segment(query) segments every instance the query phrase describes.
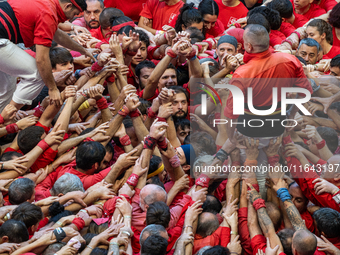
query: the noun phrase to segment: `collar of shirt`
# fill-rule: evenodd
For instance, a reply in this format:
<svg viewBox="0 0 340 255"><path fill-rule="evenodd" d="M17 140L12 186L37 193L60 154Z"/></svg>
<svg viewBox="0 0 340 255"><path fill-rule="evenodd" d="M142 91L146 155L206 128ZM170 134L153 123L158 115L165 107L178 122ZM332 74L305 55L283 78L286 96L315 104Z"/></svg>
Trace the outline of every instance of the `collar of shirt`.
<svg viewBox="0 0 340 255"><path fill-rule="evenodd" d="M59 1L57 0L53 0L51 1L55 1L54 2L56 6L57 14L58 18L58 22L61 23L65 22L67 19L66 15L65 14L60 5Z"/></svg>
<svg viewBox="0 0 340 255"><path fill-rule="evenodd" d="M243 61L245 62L243 63L246 63L253 59L260 59L269 57L272 53L271 52L268 48L266 51L259 53L251 53L245 52Z"/></svg>

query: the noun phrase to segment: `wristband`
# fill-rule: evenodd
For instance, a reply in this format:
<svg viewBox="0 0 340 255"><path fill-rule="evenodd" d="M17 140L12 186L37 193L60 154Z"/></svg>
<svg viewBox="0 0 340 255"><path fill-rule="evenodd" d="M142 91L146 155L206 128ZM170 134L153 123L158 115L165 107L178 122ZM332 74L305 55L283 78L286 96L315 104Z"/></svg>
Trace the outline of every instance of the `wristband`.
<svg viewBox="0 0 340 255"><path fill-rule="evenodd" d="M137 109L129 113L129 116L132 118L138 117L142 114L141 113L138 108Z"/></svg>
<svg viewBox="0 0 340 255"><path fill-rule="evenodd" d="M83 142L94 142L94 140L92 138L88 137L84 139Z"/></svg>
<svg viewBox="0 0 340 255"><path fill-rule="evenodd" d="M157 121L163 122L167 122L167 119L166 118L158 117L157 116Z"/></svg>
<svg viewBox="0 0 340 255"><path fill-rule="evenodd" d="M168 147L167 148L167 143L166 139L161 140L163 141L159 141L158 139L157 143L158 147L164 151L166 151Z"/></svg>
<svg viewBox="0 0 340 255"><path fill-rule="evenodd" d="M78 111L80 111L90 108L90 105L87 99L86 101L82 103L82 104L78 109Z"/></svg>
<svg viewBox="0 0 340 255"><path fill-rule="evenodd" d="M0 113L0 124L4 124L4 119L1 115Z"/></svg>
<svg viewBox="0 0 340 255"><path fill-rule="evenodd" d="M74 74L76 79L78 79L82 76L80 75L81 69L77 69Z"/></svg>
<svg viewBox="0 0 340 255"><path fill-rule="evenodd" d="M232 161L232 166L241 166L241 165L240 161L234 161L233 163Z"/></svg>
<svg viewBox="0 0 340 255"><path fill-rule="evenodd" d="M45 140L41 140L37 145L38 146L44 151L45 151L50 147L46 142Z"/></svg>
<svg viewBox="0 0 340 255"><path fill-rule="evenodd" d="M157 140L155 138L151 137L148 135L144 140L144 149L147 149L154 150L155 146L156 146Z"/></svg>
<svg viewBox="0 0 340 255"><path fill-rule="evenodd" d="M121 144L121 145L126 146L130 145L131 143L130 137L126 134L127 135L122 136L124 137L119 138L119 140Z"/></svg>
<svg viewBox="0 0 340 255"><path fill-rule="evenodd" d="M96 101L97 105L100 110L104 110L104 109L108 108L108 106L107 101L105 97L101 97L100 99Z"/></svg>
<svg viewBox="0 0 340 255"><path fill-rule="evenodd" d="M111 82L114 83L115 81L115 77L116 76L113 75L109 76L106 80L107 82Z"/></svg>
<svg viewBox="0 0 340 255"><path fill-rule="evenodd" d="M290 196L289 192L287 188L279 188L281 189L277 190L277 197L279 197L282 202L287 201L285 200L290 200L291 198L291 194Z"/></svg>
<svg viewBox="0 0 340 255"><path fill-rule="evenodd" d="M325 147L326 143L324 139L322 141L316 144L318 150L319 150Z"/></svg>
<svg viewBox="0 0 340 255"><path fill-rule="evenodd" d="M167 51L167 55L171 57L172 58L177 58L177 54L173 52L172 48L171 48Z"/></svg>
<svg viewBox="0 0 340 255"><path fill-rule="evenodd" d="M265 201L262 199L260 198L258 199L253 202L253 206L256 211L260 209L261 208L266 208Z"/></svg>
<svg viewBox="0 0 340 255"><path fill-rule="evenodd" d="M193 44L198 47L198 52L201 52L203 46L199 44ZM209 43L208 41L207 43Z"/></svg>
<svg viewBox="0 0 340 255"><path fill-rule="evenodd" d="M285 42L289 43L292 48L292 42L290 40L286 39L282 41L281 44Z"/></svg>
<svg viewBox="0 0 340 255"><path fill-rule="evenodd" d="M132 173L126 182L127 184L131 186L136 187L138 183L139 177L137 174Z"/></svg>
<svg viewBox="0 0 340 255"><path fill-rule="evenodd" d="M209 183L210 179L207 175L203 174L201 174L198 179L197 179L195 183L197 185L195 186L209 187Z"/></svg>
<svg viewBox="0 0 340 255"><path fill-rule="evenodd" d="M95 249L89 245L87 245L87 249L88 248L92 250Z"/></svg>
<svg viewBox="0 0 340 255"><path fill-rule="evenodd" d="M175 155L171 158L169 160L170 165L174 168L176 168L180 166L181 165L180 162L178 155L177 154Z"/></svg>
<svg viewBox="0 0 340 255"><path fill-rule="evenodd" d="M73 223L78 229L78 231L81 231L85 226L85 222L82 218L78 217L76 218L72 221L72 225Z"/></svg>
<svg viewBox="0 0 340 255"><path fill-rule="evenodd" d="M259 187L259 185L257 184L252 184L253 188L258 192L260 192ZM248 188L249 188L249 187L248 186Z"/></svg>
<svg viewBox="0 0 340 255"><path fill-rule="evenodd" d="M121 231L121 233L126 234L130 239L131 235L128 231L123 231L125 230Z"/></svg>
<svg viewBox="0 0 340 255"><path fill-rule="evenodd" d="M126 105L122 105L124 106L118 111L118 114L124 117L126 117L129 113L130 112Z"/></svg>
<svg viewBox="0 0 340 255"><path fill-rule="evenodd" d="M278 163L280 158L278 154L275 155L270 157L268 157L268 162L270 166L274 166L277 162Z"/></svg>
<svg viewBox="0 0 340 255"><path fill-rule="evenodd" d="M19 129L16 123L11 124L6 126L6 130L8 134L16 133L20 130Z"/></svg>
<svg viewBox="0 0 340 255"><path fill-rule="evenodd" d="M295 31L291 33L296 33L299 39L300 39L300 33L296 31Z"/></svg>
<svg viewBox="0 0 340 255"><path fill-rule="evenodd" d="M211 50L212 48L213 47L211 42L207 40L204 40L202 41L208 43L209 47L208 45L208 50Z"/></svg>
<svg viewBox="0 0 340 255"><path fill-rule="evenodd" d="M131 216L130 215L126 215L126 216L123 217L126 218L130 218L131 220Z"/></svg>
<svg viewBox="0 0 340 255"><path fill-rule="evenodd" d="M197 50L196 52L196 49L192 48L192 50L187 57L188 60L195 60L193 58L197 57L196 54Z"/></svg>
<svg viewBox="0 0 340 255"><path fill-rule="evenodd" d="M101 46L106 42L99 41L101 42L96 43L95 46L96 49L100 49L101 51Z"/></svg>
<svg viewBox="0 0 340 255"><path fill-rule="evenodd" d="M56 228L53 232L56 237L57 242L61 242L66 236L66 234L64 230L60 227Z"/></svg>
<svg viewBox="0 0 340 255"><path fill-rule="evenodd" d="M91 66L91 70L95 72L97 72L101 70L102 70L103 67L98 64L98 61L96 62Z"/></svg>
<svg viewBox="0 0 340 255"><path fill-rule="evenodd" d="M64 226L60 221L57 221L56 224L57 224L61 227L65 227Z"/></svg>
<svg viewBox="0 0 340 255"><path fill-rule="evenodd" d="M237 235L239 234L235 231L230 231L230 234L233 235Z"/></svg>
<svg viewBox="0 0 340 255"><path fill-rule="evenodd" d="M45 108L40 105L40 102L36 108L35 106L35 109L34 116L38 117L39 119L43 113L45 109Z"/></svg>
<svg viewBox="0 0 340 255"><path fill-rule="evenodd" d="M222 149L220 149L216 154L214 158L216 158L222 162L223 163L227 158L228 160L228 156L229 156L227 152Z"/></svg>
<svg viewBox="0 0 340 255"><path fill-rule="evenodd" d="M152 119L157 117L157 113L153 112L152 108L150 106L147 111L148 117Z"/></svg>

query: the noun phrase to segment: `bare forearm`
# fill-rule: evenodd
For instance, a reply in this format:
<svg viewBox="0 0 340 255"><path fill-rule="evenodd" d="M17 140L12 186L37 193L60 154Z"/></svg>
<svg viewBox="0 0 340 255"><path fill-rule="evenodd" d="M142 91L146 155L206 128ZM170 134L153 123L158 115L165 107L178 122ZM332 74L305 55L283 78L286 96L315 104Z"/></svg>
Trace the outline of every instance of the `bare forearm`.
<svg viewBox="0 0 340 255"><path fill-rule="evenodd" d="M284 207L287 213L287 215L289 219L295 230L307 230L307 229L303 221L299 212L291 200L286 200L284 203Z"/></svg>
<svg viewBox="0 0 340 255"><path fill-rule="evenodd" d="M76 51L84 55L85 53L85 49L79 44L75 41L70 38L65 32L58 28L54 36L54 41L63 46L71 50Z"/></svg>

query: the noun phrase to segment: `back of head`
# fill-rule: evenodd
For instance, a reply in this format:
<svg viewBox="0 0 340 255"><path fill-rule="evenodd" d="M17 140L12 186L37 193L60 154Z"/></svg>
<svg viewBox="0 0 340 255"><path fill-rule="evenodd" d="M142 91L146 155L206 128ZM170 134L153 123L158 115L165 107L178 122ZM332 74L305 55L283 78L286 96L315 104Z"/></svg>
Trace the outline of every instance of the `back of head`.
<svg viewBox="0 0 340 255"><path fill-rule="evenodd" d="M176 32L179 32L183 30L182 24L183 25L185 29L189 27L193 24L202 22L203 20L201 12L194 7L194 3L188 3L190 4L185 4L181 7L180 12L177 19L175 27Z"/></svg>
<svg viewBox="0 0 340 255"><path fill-rule="evenodd" d="M281 218L281 211L276 204L275 204L271 202L266 202L266 208L268 215L273 223L276 232L280 227L281 225L282 216Z"/></svg>
<svg viewBox="0 0 340 255"><path fill-rule="evenodd" d="M300 49L298 48L302 47L300 46L304 44L310 47L316 47L318 53L319 52L322 50L322 49L319 43L313 39L311 38L305 38L300 41L297 51L298 50Z"/></svg>
<svg viewBox="0 0 340 255"><path fill-rule="evenodd" d="M125 16L121 16L113 20L112 25L112 31L116 32L120 30L122 27L127 26L135 26L135 25L131 19L129 17ZM134 28L133 29L134 31Z"/></svg>
<svg viewBox="0 0 340 255"><path fill-rule="evenodd" d="M253 49L253 53L257 53L265 51L269 48L269 35L267 31L264 26L253 24L249 25L247 25L244 35L245 48L246 50L246 44L249 43L252 45Z"/></svg>
<svg viewBox="0 0 340 255"><path fill-rule="evenodd" d="M124 16L124 14L121 10L114 8L105 8L101 13L99 17L99 21L102 29L106 29L112 26L113 21L117 18L123 16Z"/></svg>
<svg viewBox="0 0 340 255"><path fill-rule="evenodd" d="M247 23L248 25L253 24L261 25L261 26L265 27L268 33L271 31L270 24L266 18L260 13L255 13L249 17L247 21Z"/></svg>
<svg viewBox="0 0 340 255"><path fill-rule="evenodd" d="M339 142L337 132L333 129L329 127L325 127L319 126L318 128L317 126L317 131L324 140L325 140L328 147L330 151L334 154L335 151L337 150Z"/></svg>
<svg viewBox="0 0 340 255"><path fill-rule="evenodd" d="M318 31L320 35L323 35L325 32L326 38L325 36L326 41L330 44L333 44L333 39L332 26L327 22L321 19L314 19L309 22L307 27L315 27L317 31Z"/></svg>
<svg viewBox="0 0 340 255"><path fill-rule="evenodd" d="M53 196L57 196L60 194L66 195L68 192L76 191L80 191L84 192L83 184L78 176L68 173L66 173L60 177L54 184L51 190L51 194L55 195Z"/></svg>
<svg viewBox="0 0 340 255"><path fill-rule="evenodd" d="M222 204L221 203L215 196L208 194L206 197L206 201L204 202L202 206L203 212L209 212L215 214L219 213L220 212L222 208Z"/></svg>
<svg viewBox="0 0 340 255"><path fill-rule="evenodd" d="M185 31L190 34L191 43L194 44L198 42L202 42L205 38L205 37L202 31L195 27L188 27Z"/></svg>
<svg viewBox="0 0 340 255"><path fill-rule="evenodd" d="M212 234L216 231L219 226L219 222L215 214L207 212L200 214L198 218L198 222L197 229L196 233L203 237L203 238L208 236Z"/></svg>
<svg viewBox="0 0 340 255"><path fill-rule="evenodd" d="M271 30L277 30L280 28L282 21L282 20L278 11L269 8L265 6L258 6L260 7L256 7L248 12L248 17L251 17L253 14L258 13L262 14L268 21L270 25Z"/></svg>
<svg viewBox="0 0 340 255"><path fill-rule="evenodd" d="M298 255L312 255L315 253L317 246L317 240L315 236L310 232L307 230L299 230L294 233L292 244L293 252L294 254L294 249Z"/></svg>
<svg viewBox="0 0 340 255"><path fill-rule="evenodd" d="M153 155L150 160L149 168L148 173L149 174L154 173L158 169L160 164L162 163L162 159L159 156Z"/></svg>
<svg viewBox="0 0 340 255"><path fill-rule="evenodd" d="M208 58L204 58L199 60L200 64L202 64L206 62L210 62L213 64L209 66L210 75L211 77L217 73L219 72L219 64L216 60Z"/></svg>
<svg viewBox="0 0 340 255"><path fill-rule="evenodd" d="M34 226L38 223L43 219L43 214L41 208L35 205L28 202L25 202L21 204L13 211L12 218L12 219L16 220L21 221L26 225L27 229L28 229L33 226Z"/></svg>
<svg viewBox="0 0 340 255"><path fill-rule="evenodd" d="M274 0L270 2L267 5L268 8L273 9L279 12L279 13L282 18L289 19L293 14L293 7L292 3L288 0Z"/></svg>
<svg viewBox="0 0 340 255"><path fill-rule="evenodd" d="M100 164L103 159L104 159L106 152L104 146L98 142L94 142L90 141L82 144L77 148L76 155L76 162L77 168L79 168L83 170L87 170L91 169L94 164L96 163Z"/></svg>
<svg viewBox="0 0 340 255"><path fill-rule="evenodd" d="M164 226L166 228L168 227L171 217L170 210L169 206L165 203L160 201L161 202L155 202L150 205L149 206L147 210L146 217L146 225L155 224Z"/></svg>
<svg viewBox="0 0 340 255"><path fill-rule="evenodd" d="M11 243L21 243L29 240L29 234L27 229L24 223L23 222L12 219L10 219L2 224L0 228L0 238L2 238L6 236L8 237L8 242Z"/></svg>
<svg viewBox="0 0 340 255"><path fill-rule="evenodd" d="M166 250L168 245L168 241L164 238L160 236L156 235L151 235L146 239L141 247L141 255L164 255L166 254Z"/></svg>
<svg viewBox="0 0 340 255"><path fill-rule="evenodd" d="M20 150L25 154L26 154L30 151L41 141L41 137L44 133L45 132L43 128L38 126L32 126L25 128L26 129L20 131L18 135L17 142Z"/></svg>
<svg viewBox="0 0 340 255"><path fill-rule="evenodd" d="M165 190L161 187L157 185L151 184L144 186L140 193L140 198L144 200L144 202L146 205L150 205L155 202L160 201L166 202L167 196L167 194Z"/></svg>
<svg viewBox="0 0 340 255"><path fill-rule="evenodd" d="M316 211L313 213L313 217L316 222L317 227L320 233L324 235L325 237L330 238L340 237L340 213L330 208L320 208L320 209Z"/></svg>
<svg viewBox="0 0 340 255"><path fill-rule="evenodd" d="M35 183L31 180L27 178L19 178L12 182L8 189L9 202L13 205L18 205L29 200L30 200L34 193Z"/></svg>
<svg viewBox="0 0 340 255"><path fill-rule="evenodd" d="M62 64L68 62L73 62L73 58L71 54L66 48L58 47L53 47L55 48L51 48L49 54L52 67L52 68L56 68L57 63L58 64Z"/></svg>
<svg viewBox="0 0 340 255"><path fill-rule="evenodd" d="M139 39L140 41L145 43L146 47L150 46L150 41L149 37L145 31L141 30L140 30L135 31L139 34Z"/></svg>
<svg viewBox="0 0 340 255"><path fill-rule="evenodd" d="M214 246L208 249L204 252L203 251L203 255L230 255L230 253L228 249L228 248L220 246L221 245L216 245L218 246Z"/></svg>
<svg viewBox="0 0 340 255"><path fill-rule="evenodd" d="M2 162L8 161L18 157L24 156L20 153L15 151L10 151L8 152L7 152L1 155L0 160Z"/></svg>
<svg viewBox="0 0 340 255"><path fill-rule="evenodd" d="M86 0L74 0L74 2L83 10L81 11L85 11L87 9L87 5ZM60 0L60 2L65 3L72 3L73 5L73 9L77 8L76 7L71 0Z"/></svg>
<svg viewBox="0 0 340 255"><path fill-rule="evenodd" d="M294 233L294 231L295 230L286 228L278 232L277 234L280 239L282 245L284 250L284 253L287 255L293 255L292 248L292 241Z"/></svg>
<svg viewBox="0 0 340 255"><path fill-rule="evenodd" d="M195 152L197 156L204 154L213 155L216 153L216 145L215 141L211 135L206 132L196 132L190 135L192 136L190 137L192 145L194 148Z"/></svg>
<svg viewBox="0 0 340 255"><path fill-rule="evenodd" d="M339 3L334 6L329 14L329 16L328 21L331 26L336 28L340 28L340 3Z"/></svg>
<svg viewBox="0 0 340 255"><path fill-rule="evenodd" d="M340 69L340 55L335 56L333 59L332 59L330 63L330 67L339 67Z"/></svg>
<svg viewBox="0 0 340 255"><path fill-rule="evenodd" d="M198 9L202 14L203 19L205 17L203 16L207 14L211 15L215 15L218 16L219 14L219 8L217 4L214 0L202 0L199 5L198 8Z"/></svg>
<svg viewBox="0 0 340 255"><path fill-rule="evenodd" d="M140 241L139 241L141 246L142 246L144 242L149 236L153 235L157 235L162 236L162 234L168 233L167 232L164 226L155 224L150 224L152 225L147 225L142 231L140 235Z"/></svg>

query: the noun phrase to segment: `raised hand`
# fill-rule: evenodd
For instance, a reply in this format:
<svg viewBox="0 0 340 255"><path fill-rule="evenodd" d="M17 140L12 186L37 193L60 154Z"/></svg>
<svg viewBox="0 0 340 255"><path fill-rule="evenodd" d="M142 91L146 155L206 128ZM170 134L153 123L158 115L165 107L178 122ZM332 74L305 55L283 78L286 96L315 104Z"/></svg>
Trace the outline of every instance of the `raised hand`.
<svg viewBox="0 0 340 255"><path fill-rule="evenodd" d="M166 129L169 125L165 122L158 121L157 118L153 123L151 127L150 128L150 137L152 137L158 140L162 137L163 137L166 131Z"/></svg>
<svg viewBox="0 0 340 255"><path fill-rule="evenodd" d="M5 122L9 120L12 120L14 118L17 111L17 108L14 106L10 104L6 105L6 106L1 113L1 115L4 121Z"/></svg>
<svg viewBox="0 0 340 255"><path fill-rule="evenodd" d="M30 126L31 126L35 125L38 120L39 119L35 116L29 116L27 117L22 119L17 122L16 123L19 129L22 130Z"/></svg>

